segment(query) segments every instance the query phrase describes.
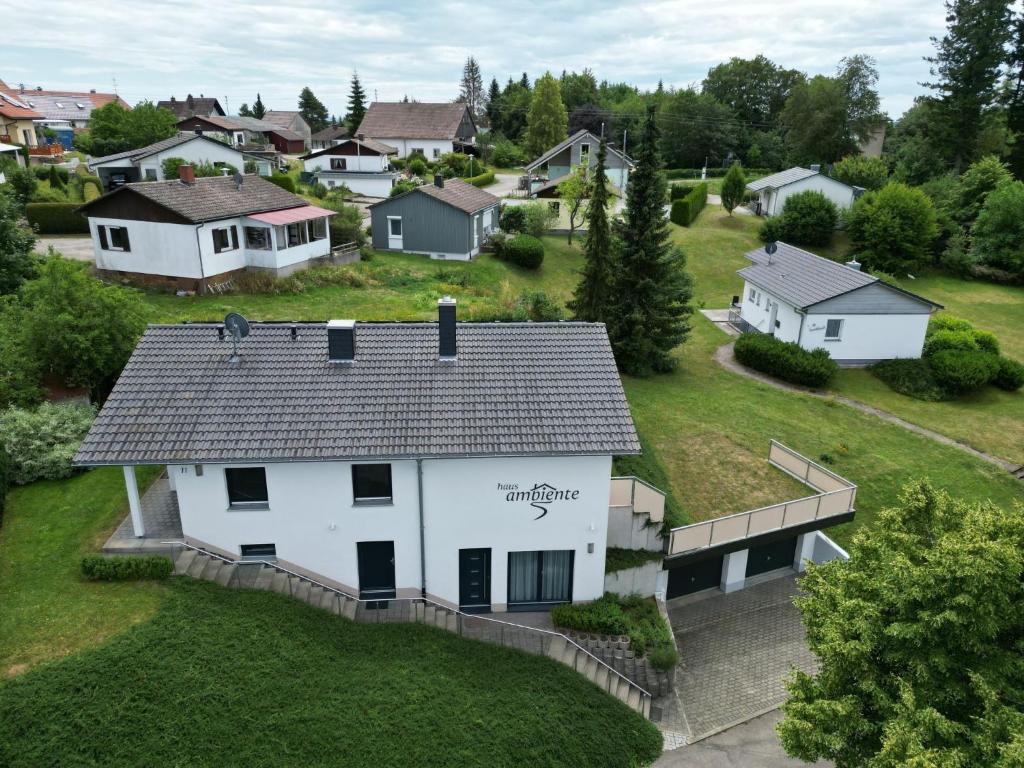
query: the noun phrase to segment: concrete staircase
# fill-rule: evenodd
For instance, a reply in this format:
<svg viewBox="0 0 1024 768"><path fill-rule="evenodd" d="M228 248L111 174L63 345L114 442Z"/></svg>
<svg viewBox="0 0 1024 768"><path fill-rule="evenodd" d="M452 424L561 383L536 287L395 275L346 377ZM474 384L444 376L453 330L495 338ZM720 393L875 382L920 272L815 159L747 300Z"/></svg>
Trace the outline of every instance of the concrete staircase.
<svg viewBox="0 0 1024 768"><path fill-rule="evenodd" d="M214 582L224 587L258 589L286 595L315 607L351 620L372 621L369 615L376 615L376 611L365 609L356 598L320 586L311 580L264 563L231 562L201 551L185 549L174 559L174 573ZM573 669L638 712L649 718L652 697L562 634L547 632L538 635L534 630L503 622L495 622L488 626L500 626L510 634L530 632L533 649L521 648L536 653L539 649L536 643L542 638L541 646L547 656ZM487 642L496 642L484 632L475 631L464 624L469 618L443 606L423 601L415 601L405 620L433 626L446 631Z"/></svg>

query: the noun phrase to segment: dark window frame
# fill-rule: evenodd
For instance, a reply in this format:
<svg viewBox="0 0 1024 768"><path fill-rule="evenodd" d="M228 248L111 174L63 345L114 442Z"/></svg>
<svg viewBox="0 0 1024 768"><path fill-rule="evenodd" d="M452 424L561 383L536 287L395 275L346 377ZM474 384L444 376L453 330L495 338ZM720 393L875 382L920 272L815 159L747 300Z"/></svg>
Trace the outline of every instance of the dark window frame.
<svg viewBox="0 0 1024 768"><path fill-rule="evenodd" d="M226 227L220 227L212 229L212 237L214 249L214 253L228 252L238 250L239 246L239 242L237 228L234 224ZM223 242L218 241L223 236Z"/></svg>
<svg viewBox="0 0 1024 768"><path fill-rule="evenodd" d="M224 471L224 475L229 509L237 509L241 510L252 509L269 509L269 492L266 477L266 468L261 466L252 467L227 467ZM238 492L238 480L232 482L232 474L239 473L234 476L241 479L241 473L250 473L257 472L262 473L263 498L233 498L233 494Z"/></svg>
<svg viewBox="0 0 1024 768"><path fill-rule="evenodd" d="M842 318L826 319L826 325L824 335L824 341L841 341L844 323ZM834 335L829 335L829 325L832 323L837 323L837 329Z"/></svg>
<svg viewBox="0 0 1024 768"><path fill-rule="evenodd" d="M130 241L127 227L122 226L104 225L98 225L98 231L102 250L112 251L131 252ZM120 245L115 242L115 233L121 241Z"/></svg>
<svg viewBox="0 0 1024 768"><path fill-rule="evenodd" d="M347 159L343 157L330 157L330 170L335 171L343 171L347 170Z"/></svg>
<svg viewBox="0 0 1024 768"><path fill-rule="evenodd" d="M239 549L241 559L262 559L277 560L276 548L276 544L272 543L266 544L242 544Z"/></svg>
<svg viewBox="0 0 1024 768"><path fill-rule="evenodd" d="M351 471L353 498L353 504L359 506L389 505L393 504L393 478L392 465L388 463L366 463L351 465ZM360 470L373 468L378 469L382 467L386 468L388 495L360 495L360 479L356 476ZM379 482L379 480L364 481L365 482Z"/></svg>

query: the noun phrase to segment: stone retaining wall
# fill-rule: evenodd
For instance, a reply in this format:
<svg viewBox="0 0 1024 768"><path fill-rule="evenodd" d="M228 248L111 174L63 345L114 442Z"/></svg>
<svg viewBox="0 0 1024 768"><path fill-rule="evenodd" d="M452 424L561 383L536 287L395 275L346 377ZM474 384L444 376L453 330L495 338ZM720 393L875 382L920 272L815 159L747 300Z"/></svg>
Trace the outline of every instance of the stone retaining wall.
<svg viewBox="0 0 1024 768"><path fill-rule="evenodd" d="M656 698L670 693L673 689L674 669L660 670L653 667L647 657L637 657L634 651L630 650L630 640L628 636L613 636L582 632L570 629L556 627L556 631L561 632L616 671L646 690Z"/></svg>

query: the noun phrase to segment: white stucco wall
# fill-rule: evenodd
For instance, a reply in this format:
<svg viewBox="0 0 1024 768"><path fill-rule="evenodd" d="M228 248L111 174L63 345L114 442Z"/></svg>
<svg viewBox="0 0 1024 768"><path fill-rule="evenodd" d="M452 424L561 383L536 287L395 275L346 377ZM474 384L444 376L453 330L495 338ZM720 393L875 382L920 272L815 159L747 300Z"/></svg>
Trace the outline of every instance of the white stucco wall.
<svg viewBox="0 0 1024 768"><path fill-rule="evenodd" d="M428 594L457 606L459 599L459 549L491 547L491 601L497 611L506 607L508 554L515 551L574 550L573 600L592 600L603 594L611 457L584 457L423 460L423 488ZM269 510L229 510L223 465L205 465L199 477L192 465L172 466L184 535L238 556L242 544L275 543L278 557L355 591L359 590L357 541L394 541L396 587L399 596L417 596L421 586L419 504L416 461L392 461L393 504L384 506L353 505L350 462L302 462L266 464ZM562 490L579 490L576 500L550 502L546 516L526 501L507 502L508 484L525 490L544 482Z"/></svg>
<svg viewBox="0 0 1024 768"><path fill-rule="evenodd" d="M769 302L778 303L776 318L778 325L775 330L774 335L784 341L797 341L799 337L802 318L791 305L779 301L776 297L745 281L742 298L741 317L757 330L763 333L770 333L771 329L769 324L770 314ZM758 302L751 298L751 288L757 291L759 297Z"/></svg>
<svg viewBox="0 0 1024 768"><path fill-rule="evenodd" d="M386 171L389 164L388 156L371 154L363 155L332 155L328 154L312 158L303 161L305 171L310 172L323 171L327 172L331 171L331 160L336 158L345 159L347 172L358 172L377 173Z"/></svg>
<svg viewBox="0 0 1024 768"><path fill-rule="evenodd" d="M808 349L819 347L825 348L833 359L840 361L871 361L896 358L920 358L930 314L891 315L810 314L805 317L801 346ZM827 319L841 319L843 322L839 341L825 341L824 337Z"/></svg>
<svg viewBox="0 0 1024 768"><path fill-rule="evenodd" d="M145 158L139 161L140 179L146 180L146 169L156 170L157 180L165 180L162 168L162 164L164 160L174 157L181 158L191 163L205 162L210 163L226 163L231 165L239 171L244 172L245 159L242 153L225 144L210 141L198 140L189 142Z"/></svg>
<svg viewBox="0 0 1024 768"><path fill-rule="evenodd" d="M418 139L410 139L372 136L368 137L398 149L398 158L405 158L415 148L422 149L428 161L435 159L434 154L435 149L439 150L439 155L455 151L452 140Z"/></svg>
<svg viewBox="0 0 1024 768"><path fill-rule="evenodd" d="M369 175L340 173L319 173L317 177L318 181L324 184L329 188L345 185L353 192L370 197L387 198L398 177L397 173L384 173Z"/></svg>
<svg viewBox="0 0 1024 768"><path fill-rule="evenodd" d="M771 216L781 213L784 207L785 201L791 195L810 190L821 192L836 205L839 210L849 209L853 205L854 193L853 188L824 175L817 174L774 190L766 197L762 190L763 215Z"/></svg>
<svg viewBox="0 0 1024 768"><path fill-rule="evenodd" d="M180 277L201 278L195 229L194 225L121 220L90 217L89 224L97 267L101 269ZM97 225L123 226L128 229L131 252L126 252L101 249Z"/></svg>

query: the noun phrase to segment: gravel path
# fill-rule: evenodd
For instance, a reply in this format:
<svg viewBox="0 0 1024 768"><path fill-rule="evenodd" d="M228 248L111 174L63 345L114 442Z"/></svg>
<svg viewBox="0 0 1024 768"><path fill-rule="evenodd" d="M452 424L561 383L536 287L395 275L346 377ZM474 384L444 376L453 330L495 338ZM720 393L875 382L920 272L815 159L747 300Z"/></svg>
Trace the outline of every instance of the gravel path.
<svg viewBox="0 0 1024 768"><path fill-rule="evenodd" d="M1015 471L1019 466L1005 460L978 450L966 444L934 431L909 422L891 413L844 396L811 389L783 382L745 367L736 360L734 354L734 342L730 342L716 349L714 356L715 360L726 369L738 374L785 391L809 395L821 399L831 399L863 413L869 414L942 444L956 448L975 457L1000 467L1009 472Z"/></svg>

